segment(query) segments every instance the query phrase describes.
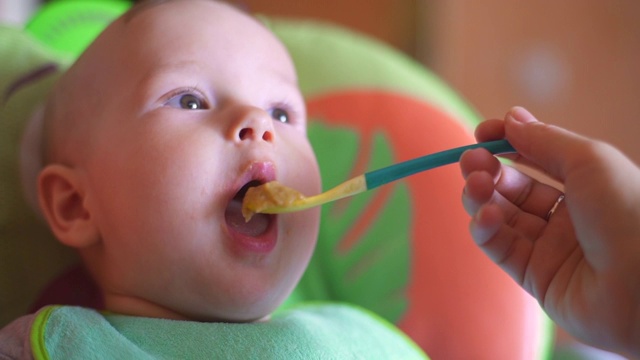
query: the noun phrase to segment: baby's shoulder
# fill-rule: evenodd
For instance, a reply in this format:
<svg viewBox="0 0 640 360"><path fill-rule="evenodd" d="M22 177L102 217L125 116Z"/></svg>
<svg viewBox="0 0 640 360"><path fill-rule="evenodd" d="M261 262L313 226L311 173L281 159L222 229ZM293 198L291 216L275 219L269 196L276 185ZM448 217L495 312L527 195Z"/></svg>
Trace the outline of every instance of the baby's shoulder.
<svg viewBox="0 0 640 360"><path fill-rule="evenodd" d="M31 328L36 316L35 314L29 314L21 317L15 320L0 330L0 359L14 359L31 358L30 333Z"/></svg>

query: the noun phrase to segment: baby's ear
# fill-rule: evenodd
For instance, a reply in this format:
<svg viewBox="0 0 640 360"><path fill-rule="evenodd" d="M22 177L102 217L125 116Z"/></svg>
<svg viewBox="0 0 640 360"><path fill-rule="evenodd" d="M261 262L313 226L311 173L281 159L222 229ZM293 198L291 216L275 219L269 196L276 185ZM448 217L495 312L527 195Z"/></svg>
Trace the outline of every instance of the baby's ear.
<svg viewBox="0 0 640 360"><path fill-rule="evenodd" d="M94 223L90 211L85 207L86 192L78 178L78 174L75 170L60 164L53 164L45 167L41 172L38 179L38 196L41 209L53 233L60 242L68 246L79 249L92 245L99 241L99 233Z"/></svg>

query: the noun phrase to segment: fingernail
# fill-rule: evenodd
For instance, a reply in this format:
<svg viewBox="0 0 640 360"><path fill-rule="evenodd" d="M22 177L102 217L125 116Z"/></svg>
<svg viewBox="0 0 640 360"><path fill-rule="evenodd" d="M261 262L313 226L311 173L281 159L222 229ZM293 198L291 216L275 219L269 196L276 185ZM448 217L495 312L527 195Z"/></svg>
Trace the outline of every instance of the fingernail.
<svg viewBox="0 0 640 360"><path fill-rule="evenodd" d="M529 111L522 107L516 106L511 109L508 114L507 117L511 118L511 120L521 123L528 123L537 122L537 120Z"/></svg>

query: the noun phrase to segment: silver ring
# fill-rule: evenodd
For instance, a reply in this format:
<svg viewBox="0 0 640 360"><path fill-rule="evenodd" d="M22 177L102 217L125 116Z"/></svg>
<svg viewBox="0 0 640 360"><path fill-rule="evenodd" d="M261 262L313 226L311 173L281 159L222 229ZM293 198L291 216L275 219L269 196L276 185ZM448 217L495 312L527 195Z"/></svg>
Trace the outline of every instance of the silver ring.
<svg viewBox="0 0 640 360"><path fill-rule="evenodd" d="M548 212L545 218L546 221L549 221L551 217L555 212L562 201L564 200L565 196L564 194L561 194L557 199L550 210Z"/></svg>

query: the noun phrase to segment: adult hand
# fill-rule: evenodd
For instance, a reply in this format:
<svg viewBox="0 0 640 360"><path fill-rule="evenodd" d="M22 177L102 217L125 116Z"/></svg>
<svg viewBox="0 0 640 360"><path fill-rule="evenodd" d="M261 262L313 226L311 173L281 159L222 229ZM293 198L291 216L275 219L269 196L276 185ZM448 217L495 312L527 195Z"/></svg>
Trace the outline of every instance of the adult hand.
<svg viewBox="0 0 640 360"><path fill-rule="evenodd" d="M461 159L460 164L466 182L463 197L464 208L472 217L470 230L475 241L487 255L536 299L554 321L577 338L598 347L640 357L640 168L612 146L538 121L525 109L517 107L510 110L504 120L490 120L482 123L476 130L477 141L484 141L507 138L518 152L510 156L513 161L541 169L564 186L564 192L534 179L500 162L483 149L468 150Z"/></svg>

